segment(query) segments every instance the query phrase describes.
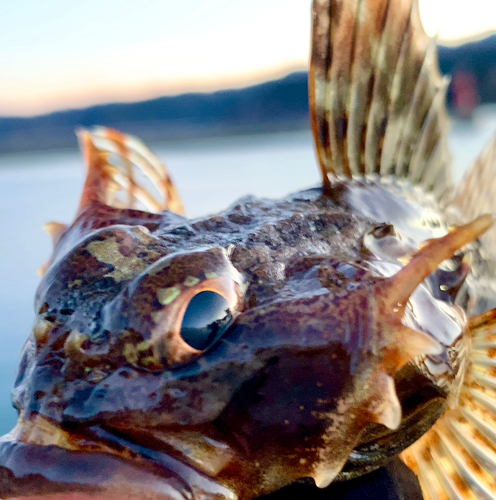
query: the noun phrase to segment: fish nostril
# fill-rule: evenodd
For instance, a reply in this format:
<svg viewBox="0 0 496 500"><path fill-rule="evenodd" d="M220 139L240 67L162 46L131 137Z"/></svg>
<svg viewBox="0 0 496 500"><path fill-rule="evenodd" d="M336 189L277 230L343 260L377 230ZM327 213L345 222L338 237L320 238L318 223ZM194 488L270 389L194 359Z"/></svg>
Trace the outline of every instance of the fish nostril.
<svg viewBox="0 0 496 500"><path fill-rule="evenodd" d="M377 239L382 238L389 236L396 236L397 234L392 224L381 224L381 225L374 227L369 233Z"/></svg>

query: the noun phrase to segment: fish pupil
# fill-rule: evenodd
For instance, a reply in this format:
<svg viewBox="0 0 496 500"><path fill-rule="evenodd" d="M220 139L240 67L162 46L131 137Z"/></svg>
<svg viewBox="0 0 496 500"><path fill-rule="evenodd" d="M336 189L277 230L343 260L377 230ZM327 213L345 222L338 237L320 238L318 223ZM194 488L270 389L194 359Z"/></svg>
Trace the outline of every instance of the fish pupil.
<svg viewBox="0 0 496 500"><path fill-rule="evenodd" d="M181 330L181 336L186 343L193 348L199 350L206 350L220 338L225 332L232 322L233 318L228 303L224 297L217 293L212 291L206 291L198 294L191 300L184 315Z"/></svg>

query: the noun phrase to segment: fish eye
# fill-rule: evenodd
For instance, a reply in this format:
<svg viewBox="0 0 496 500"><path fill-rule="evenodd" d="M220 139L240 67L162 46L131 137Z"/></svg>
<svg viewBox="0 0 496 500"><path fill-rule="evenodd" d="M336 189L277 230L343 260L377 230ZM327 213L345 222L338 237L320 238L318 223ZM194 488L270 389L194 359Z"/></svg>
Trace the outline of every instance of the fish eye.
<svg viewBox="0 0 496 500"><path fill-rule="evenodd" d="M206 350L222 337L231 324L233 319L229 304L224 297L217 293L212 291L203 291L194 296L189 303L183 318L180 333L183 340L191 347L197 350L202 351Z"/></svg>

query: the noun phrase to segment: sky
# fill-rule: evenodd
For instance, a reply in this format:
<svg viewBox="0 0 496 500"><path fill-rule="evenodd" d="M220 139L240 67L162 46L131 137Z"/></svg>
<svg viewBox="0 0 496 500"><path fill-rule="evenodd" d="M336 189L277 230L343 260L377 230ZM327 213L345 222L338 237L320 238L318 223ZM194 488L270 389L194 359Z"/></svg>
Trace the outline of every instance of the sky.
<svg viewBox="0 0 496 500"><path fill-rule="evenodd" d="M205 91L242 86L281 76L297 69L306 69L308 62L310 31L310 0L95 0L18 0L0 2L0 116L28 116L56 110L109 102L132 101L189 91ZM441 42L450 43L496 30L496 0L420 0L421 15L427 32L432 35L437 33Z"/></svg>

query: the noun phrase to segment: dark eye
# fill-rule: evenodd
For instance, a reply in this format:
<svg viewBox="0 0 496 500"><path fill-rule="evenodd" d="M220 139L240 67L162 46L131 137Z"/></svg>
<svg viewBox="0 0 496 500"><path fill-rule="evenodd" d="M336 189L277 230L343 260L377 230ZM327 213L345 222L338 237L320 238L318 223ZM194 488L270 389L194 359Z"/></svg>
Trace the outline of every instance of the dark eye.
<svg viewBox="0 0 496 500"><path fill-rule="evenodd" d="M230 325L233 319L228 302L220 295L211 291L206 291L200 293L193 297L188 306L184 316L181 328L181 336L186 343L193 348L202 351L207 349L221 337Z"/></svg>

